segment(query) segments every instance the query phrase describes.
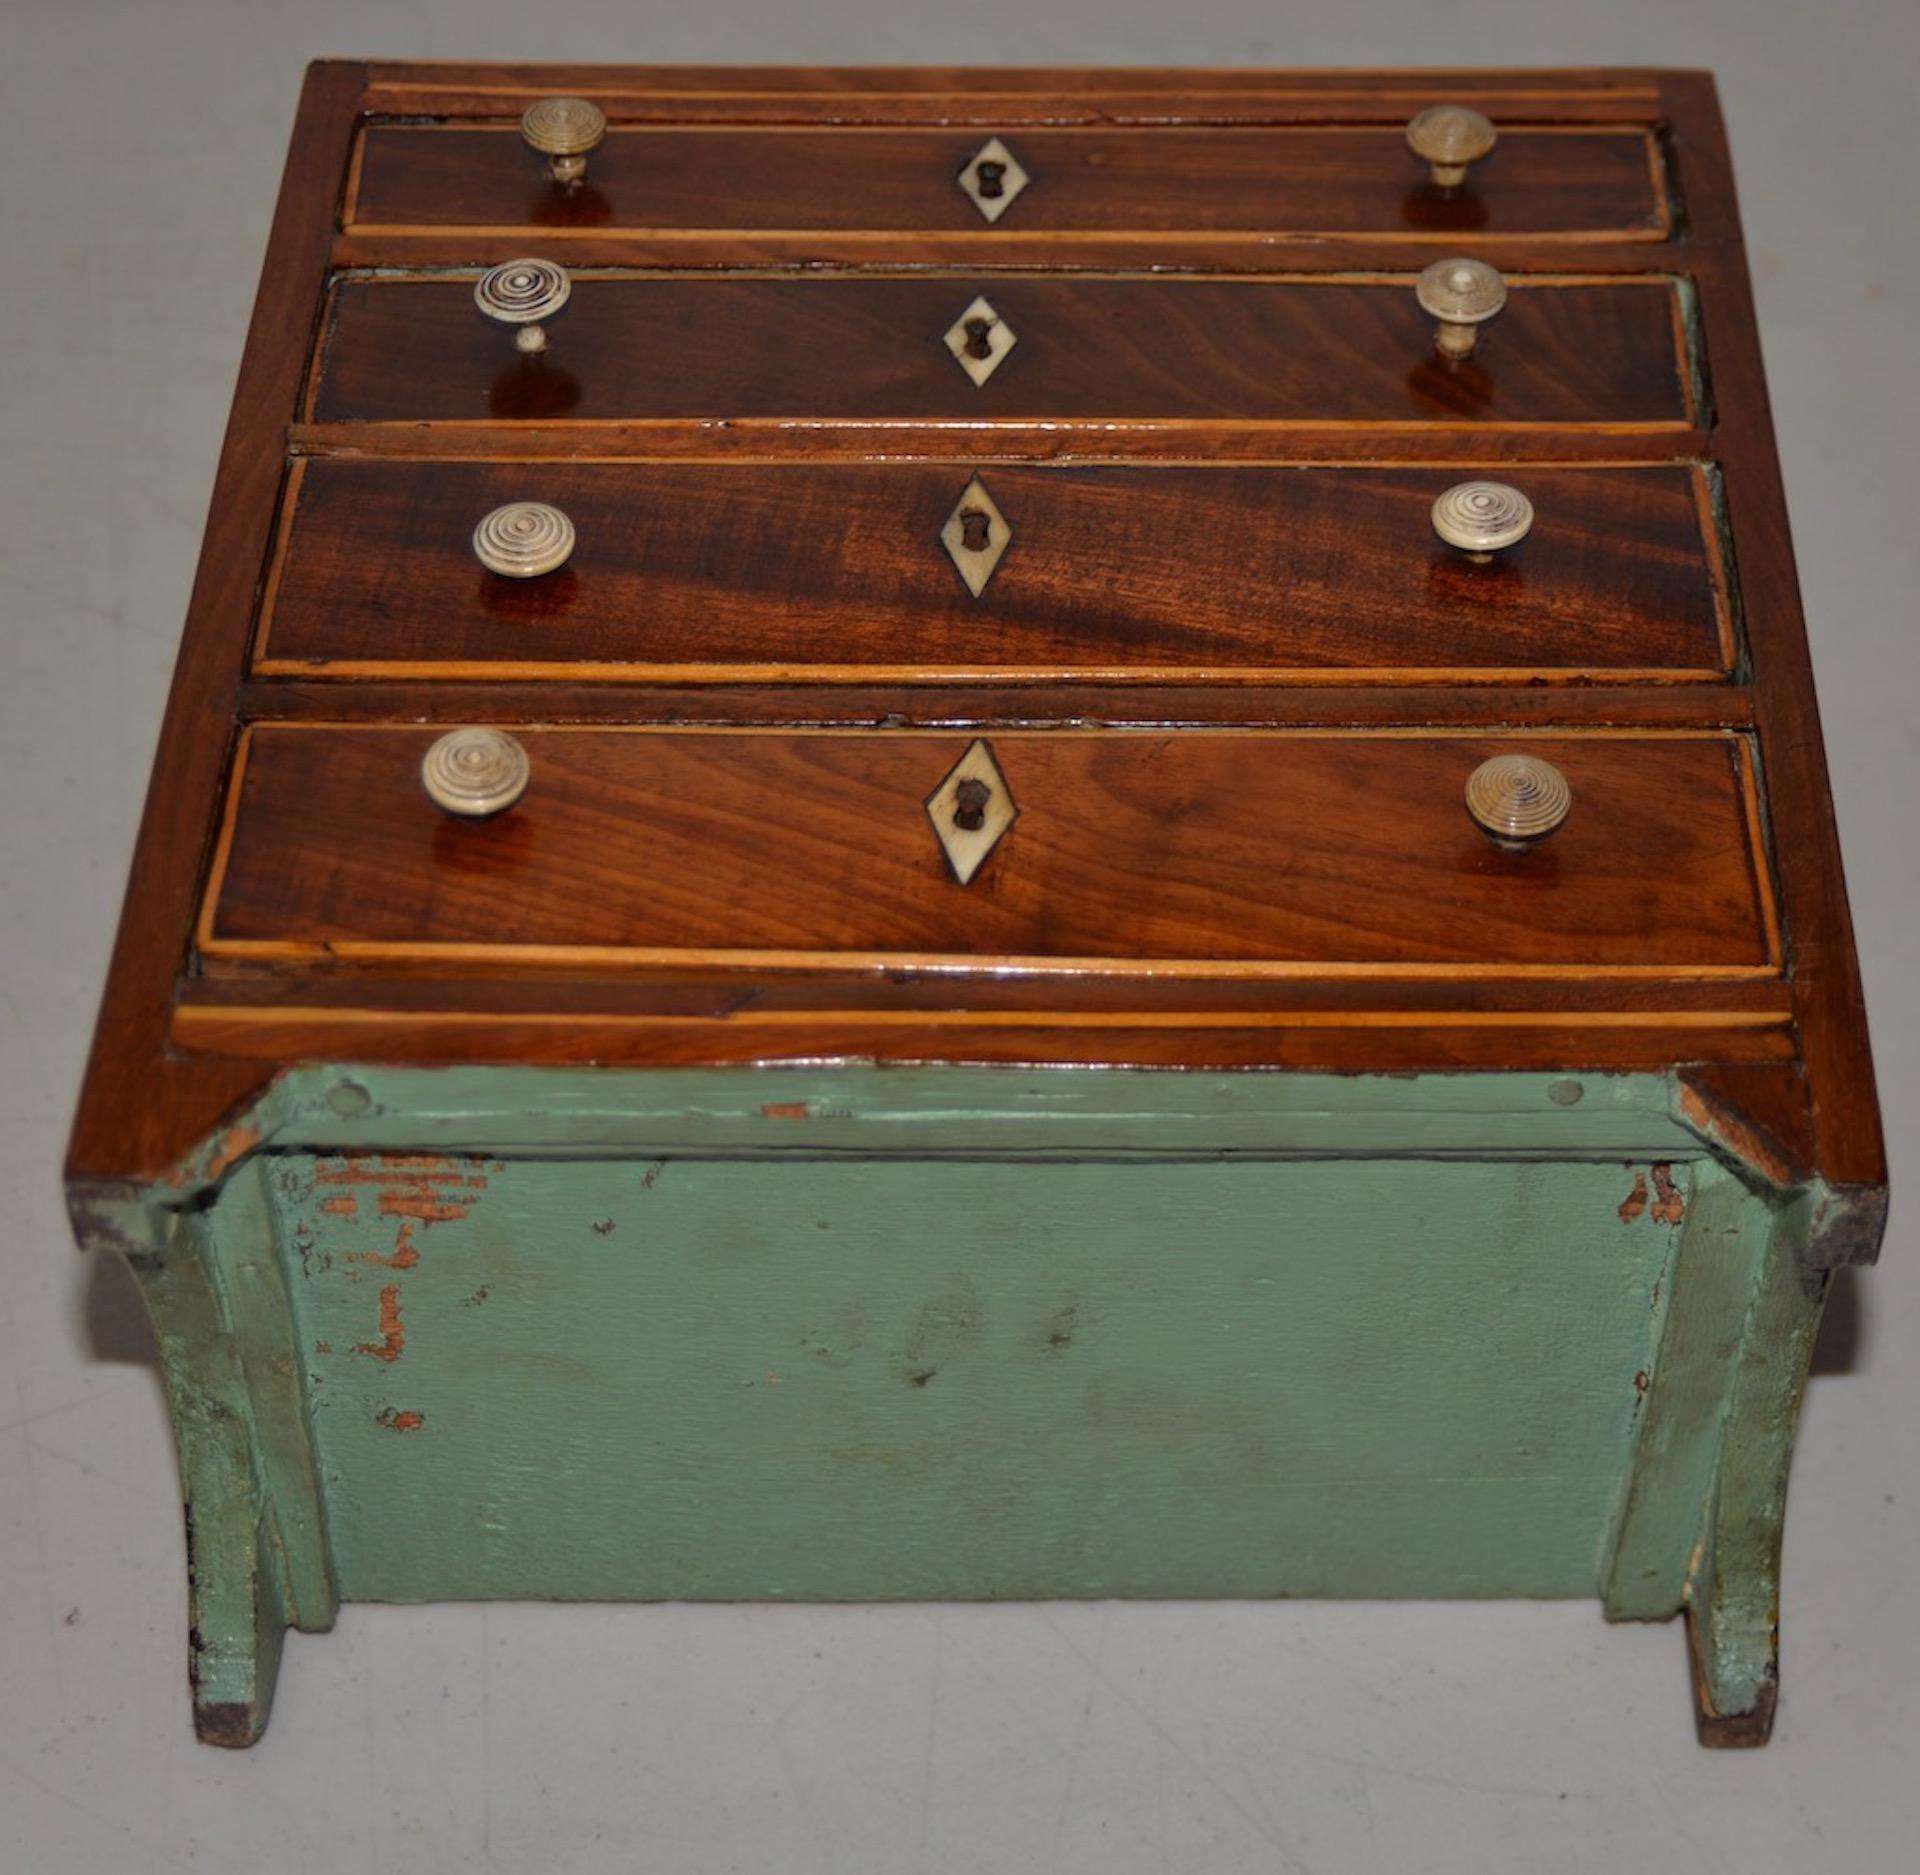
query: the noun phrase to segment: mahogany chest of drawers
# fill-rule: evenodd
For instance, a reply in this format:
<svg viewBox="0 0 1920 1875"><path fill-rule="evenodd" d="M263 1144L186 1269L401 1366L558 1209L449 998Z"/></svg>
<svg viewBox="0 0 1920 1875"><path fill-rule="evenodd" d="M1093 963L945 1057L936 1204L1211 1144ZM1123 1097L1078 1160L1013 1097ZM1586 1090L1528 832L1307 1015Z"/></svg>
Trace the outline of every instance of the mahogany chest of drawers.
<svg viewBox="0 0 1920 1875"><path fill-rule="evenodd" d="M1621 1619L1687 1615L1703 1739L1760 1741L1774 1706L1776 1569L1795 1410L1830 1271L1876 1253L1886 1184L1859 987L1730 172L1710 79L1648 71L1378 73L671 70L319 64L303 96L67 1174L78 1235L131 1258L159 1329L189 1511L192 1697L202 1737L246 1744L264 1724L284 1627L326 1628L341 1598L1587 1596Z"/></svg>

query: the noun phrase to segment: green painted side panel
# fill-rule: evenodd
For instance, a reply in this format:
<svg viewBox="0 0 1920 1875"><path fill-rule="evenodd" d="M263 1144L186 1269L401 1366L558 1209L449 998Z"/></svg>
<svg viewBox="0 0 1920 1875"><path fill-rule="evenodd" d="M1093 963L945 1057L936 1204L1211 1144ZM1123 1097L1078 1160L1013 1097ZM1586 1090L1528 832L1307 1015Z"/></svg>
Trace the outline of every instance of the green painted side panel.
<svg viewBox="0 0 1920 1875"><path fill-rule="evenodd" d="M1779 1568L1788 1476L1799 1407L1830 1277L1804 1268L1803 1254L1821 1193L1802 1193L1784 1211L1764 1255L1728 1381L1728 1403L1709 1518L1688 1589L1696 1668L1703 1687L1702 1710L1728 1716L1758 1711L1769 1717L1778 1672Z"/></svg>
<svg viewBox="0 0 1920 1875"><path fill-rule="evenodd" d="M1619 1159L1075 1159L755 1152L743 1156L612 1159L275 1156L268 1180L296 1323L335 1578L343 1599L1594 1594L1654 1352L1672 1228L1618 1213L1635 1180ZM1544 1091L1464 1078L1482 1110L1512 1095L1551 1139L1565 1112ZM1124 1099L1120 1077L1057 1077L1060 1099ZM860 1076L819 1077L853 1097ZM1683 1201L1693 1167L1673 1166Z"/></svg>
<svg viewBox="0 0 1920 1875"><path fill-rule="evenodd" d="M1692 1190L1665 1293L1667 1305L1626 1497L1603 1593L1610 1618L1666 1618L1681 1610L1697 1546L1705 1530L1730 1396L1756 1277L1775 1227L1775 1212L1722 1165L1704 1160L1693 1167Z"/></svg>
<svg viewBox="0 0 1920 1875"><path fill-rule="evenodd" d="M261 1542L271 1556L278 1591L289 1624L310 1631L331 1627L337 1603L327 1566L323 1522L303 1395L298 1376L296 1338L267 1184L270 1159L260 1158L237 1167L221 1197L219 1231L198 1233L208 1249L228 1347L241 1368L251 1429Z"/></svg>
<svg viewBox="0 0 1920 1875"><path fill-rule="evenodd" d="M228 1330L212 1270L211 1232L203 1216L152 1218L153 1253L134 1264L152 1320L168 1386L185 1506L189 1571L187 1660L198 1734L210 1742L243 1746L254 1741L266 1723L287 1618L271 1505L264 1493L246 1376L236 1343Z"/></svg>

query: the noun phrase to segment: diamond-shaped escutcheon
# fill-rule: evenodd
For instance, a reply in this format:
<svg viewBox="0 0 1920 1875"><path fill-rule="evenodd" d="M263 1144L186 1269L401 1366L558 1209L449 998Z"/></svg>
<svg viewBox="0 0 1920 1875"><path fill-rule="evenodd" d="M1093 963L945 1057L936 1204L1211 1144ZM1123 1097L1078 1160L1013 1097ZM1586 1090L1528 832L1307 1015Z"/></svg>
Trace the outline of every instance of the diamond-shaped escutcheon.
<svg viewBox="0 0 1920 1875"><path fill-rule="evenodd" d="M977 478L971 481L944 524L940 539L973 597L979 599L1011 541L1011 528L981 481Z"/></svg>
<svg viewBox="0 0 1920 1875"><path fill-rule="evenodd" d="M1018 816L1019 811L987 740L975 740L924 804L955 880L963 886L969 883Z"/></svg>
<svg viewBox="0 0 1920 1875"><path fill-rule="evenodd" d="M959 185L988 223L996 223L1032 179L1001 140L996 137L988 141L968 162L958 174Z"/></svg>
<svg viewBox="0 0 1920 1875"><path fill-rule="evenodd" d="M1017 342L1015 333L985 297L976 298L944 334L944 342L956 360L977 386L984 386Z"/></svg>

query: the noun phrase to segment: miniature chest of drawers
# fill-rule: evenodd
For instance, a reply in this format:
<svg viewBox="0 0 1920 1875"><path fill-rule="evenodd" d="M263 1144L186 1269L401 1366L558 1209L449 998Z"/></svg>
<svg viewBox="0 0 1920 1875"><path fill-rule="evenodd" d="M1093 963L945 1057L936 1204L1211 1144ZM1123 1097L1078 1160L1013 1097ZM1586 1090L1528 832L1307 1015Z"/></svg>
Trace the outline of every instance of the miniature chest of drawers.
<svg viewBox="0 0 1920 1875"><path fill-rule="evenodd" d="M67 1173L78 1235L132 1259L159 1330L189 1515L192 1698L202 1737L241 1745L263 1726L285 1627L326 1628L340 1599L1585 1596L1619 1619L1687 1615L1702 1738L1757 1743L1774 1708L1777 1563L1795 1411L1830 1271L1876 1253L1886 1184L1857 974L1727 154L1710 80L1698 74L656 70L323 64L305 88Z"/></svg>

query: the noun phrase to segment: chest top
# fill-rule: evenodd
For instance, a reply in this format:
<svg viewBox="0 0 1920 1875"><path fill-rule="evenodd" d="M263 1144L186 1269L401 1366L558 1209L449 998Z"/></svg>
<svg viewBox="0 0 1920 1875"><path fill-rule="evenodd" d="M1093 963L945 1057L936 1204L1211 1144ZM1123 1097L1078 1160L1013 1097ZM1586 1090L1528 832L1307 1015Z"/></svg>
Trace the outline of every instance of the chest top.
<svg viewBox="0 0 1920 1875"><path fill-rule="evenodd" d="M827 1060L1369 1070L1678 1068L1695 1100L1791 1168L1864 1189L1884 1179L1856 969L1728 159L1710 79L1659 71L1351 73L635 69L323 64L311 70L295 130L71 1163L82 1182L163 1171L283 1065L307 1059L708 1064Z"/></svg>

